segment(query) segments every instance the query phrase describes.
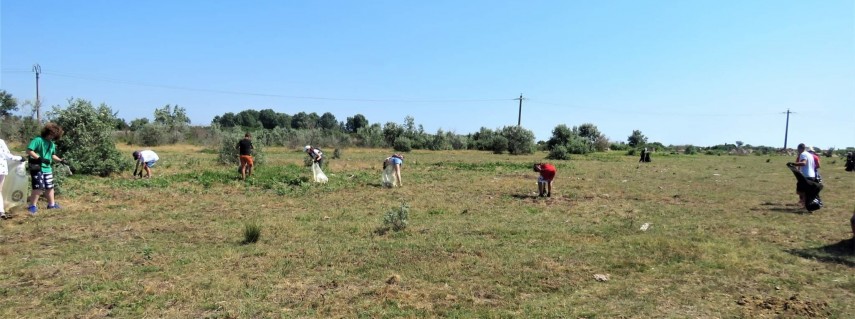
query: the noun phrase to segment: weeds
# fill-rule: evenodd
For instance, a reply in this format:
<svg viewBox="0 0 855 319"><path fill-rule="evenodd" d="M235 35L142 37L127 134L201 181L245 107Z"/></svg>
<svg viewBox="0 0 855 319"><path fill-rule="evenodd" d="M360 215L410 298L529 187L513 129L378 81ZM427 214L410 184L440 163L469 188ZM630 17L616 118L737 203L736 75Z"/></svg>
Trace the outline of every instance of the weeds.
<svg viewBox="0 0 855 319"><path fill-rule="evenodd" d="M399 208L394 208L386 212L383 218L383 226L382 226L375 230L376 234L383 235L390 230L397 232L404 231L407 227L409 222L408 219L409 210L409 206L404 203L403 202Z"/></svg>
<svg viewBox="0 0 855 319"><path fill-rule="evenodd" d="M261 225L257 222L249 222L244 225L243 238L242 244L246 245L256 243L260 239L261 233Z"/></svg>

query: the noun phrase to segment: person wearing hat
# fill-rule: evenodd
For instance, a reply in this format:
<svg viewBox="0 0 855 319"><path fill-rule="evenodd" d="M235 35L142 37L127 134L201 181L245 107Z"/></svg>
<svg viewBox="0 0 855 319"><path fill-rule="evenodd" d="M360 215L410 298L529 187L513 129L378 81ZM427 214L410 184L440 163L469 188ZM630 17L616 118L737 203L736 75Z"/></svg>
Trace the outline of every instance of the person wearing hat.
<svg viewBox="0 0 855 319"><path fill-rule="evenodd" d="M151 171L151 167L153 167L159 159L158 155L154 151L150 150L133 151L132 155L136 163L135 166L134 176L136 177L138 175L141 177L150 178L152 174ZM146 174L144 177L142 174L144 170Z"/></svg>
<svg viewBox="0 0 855 319"><path fill-rule="evenodd" d="M819 155L815 152L815 149L811 146L807 146L807 150L812 156L814 160L814 167L813 167L815 175L815 180L820 183L822 183L822 181L821 177L819 173L820 165L820 159Z"/></svg>
<svg viewBox="0 0 855 319"><path fill-rule="evenodd" d="M323 154L321 150L317 148L315 148L310 145L306 145L303 150L309 155L313 162L318 164L319 166L323 168L324 160Z"/></svg>

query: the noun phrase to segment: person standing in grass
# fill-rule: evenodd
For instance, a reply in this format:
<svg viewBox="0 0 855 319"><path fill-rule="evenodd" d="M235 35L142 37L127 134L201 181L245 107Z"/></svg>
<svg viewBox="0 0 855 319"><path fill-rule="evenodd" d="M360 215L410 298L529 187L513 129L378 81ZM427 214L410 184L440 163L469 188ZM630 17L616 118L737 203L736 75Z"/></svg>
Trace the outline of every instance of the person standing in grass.
<svg viewBox="0 0 855 319"><path fill-rule="evenodd" d="M9 171L7 160L23 161L23 157L14 155L10 152L4 140L0 139L0 190L2 190L4 183L6 175L8 175ZM5 213L5 200L2 198L0 198L0 219L5 219L8 217Z"/></svg>
<svg viewBox="0 0 855 319"><path fill-rule="evenodd" d="M135 166L134 176L140 175L140 177L150 178L152 176L151 167L155 166L156 163L159 159L158 155L152 150L143 150L141 151L135 151L132 155L136 163ZM145 171L146 175L142 176L143 171Z"/></svg>
<svg viewBox="0 0 855 319"><path fill-rule="evenodd" d="M790 163L787 165L792 165L799 168L800 173L804 176L807 181L816 181L815 168L815 164L813 155L806 151L806 147L804 143L800 143L797 148L798 156L797 162ZM796 190L799 197L799 202L804 208L807 203L806 200L806 193L810 187L805 183L799 181L796 186Z"/></svg>
<svg viewBox="0 0 855 319"><path fill-rule="evenodd" d="M252 152L254 148L251 139L251 134L247 132L242 140L239 141L236 147L239 151L240 170L241 174L242 180L245 180L247 176L252 176L252 170L254 165L253 161Z"/></svg>
<svg viewBox="0 0 855 319"><path fill-rule="evenodd" d="M538 193L540 197L546 196L547 197L551 197L552 189L553 185L553 181L556 175L556 169L553 164L545 163L538 163L534 165L534 171L540 173L538 180Z"/></svg>
<svg viewBox="0 0 855 319"><path fill-rule="evenodd" d="M69 164L55 154L56 148L55 141L62 137L64 133L63 129L57 124L51 122L46 124L42 130L40 135L32 140L28 145L26 152L29 158L29 162L32 185L32 192L29 198L29 203L28 210L30 214L36 214L37 210L36 203L43 192L48 203L47 209L58 209L61 207L55 202L53 177L51 164L55 161L67 165Z"/></svg>

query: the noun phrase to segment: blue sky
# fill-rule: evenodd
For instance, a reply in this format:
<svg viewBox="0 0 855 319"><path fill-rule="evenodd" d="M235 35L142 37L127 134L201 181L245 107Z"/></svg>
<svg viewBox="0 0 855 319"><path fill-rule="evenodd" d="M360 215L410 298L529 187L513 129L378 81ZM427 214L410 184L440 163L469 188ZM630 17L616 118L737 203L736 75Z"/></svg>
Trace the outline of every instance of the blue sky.
<svg viewBox="0 0 855 319"><path fill-rule="evenodd" d="M37 62L42 68L40 91L44 106L63 105L70 96L107 104L127 120L153 116L153 110L169 103L186 108L194 124L209 124L214 116L246 109L271 109L290 114L301 112L331 112L341 121L360 112L372 123L401 122L409 114L430 133L440 128L464 133L516 124L520 92L524 95L522 125L546 141L555 125L593 123L612 140L623 141L637 128L651 139L666 144L712 145L740 141L754 145L783 146L785 111L791 108L789 147L801 142L822 147L855 146L855 1L477 1L90 1L1 0L0 5L0 87L21 100L35 100L35 81L31 66Z"/></svg>

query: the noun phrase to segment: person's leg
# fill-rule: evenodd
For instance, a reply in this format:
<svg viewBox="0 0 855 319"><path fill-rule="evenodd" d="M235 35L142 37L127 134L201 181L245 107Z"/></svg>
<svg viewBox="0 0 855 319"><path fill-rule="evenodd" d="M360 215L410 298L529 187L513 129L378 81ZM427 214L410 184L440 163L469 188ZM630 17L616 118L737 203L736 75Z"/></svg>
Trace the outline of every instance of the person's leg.
<svg viewBox="0 0 855 319"><path fill-rule="evenodd" d="M544 181L542 177L538 177L538 183L537 181L538 187L538 196L542 197L543 195L544 197L545 186Z"/></svg>
<svg viewBox="0 0 855 319"><path fill-rule="evenodd" d="M145 163L144 168L146 172L146 177L149 178L152 176L151 173L151 169L147 163L146 165Z"/></svg>
<svg viewBox="0 0 855 319"><path fill-rule="evenodd" d="M4 199L0 197L0 218L6 218L5 211L5 201ZM5 179L5 175L0 175L0 190L2 190Z"/></svg>
<svg viewBox="0 0 855 319"><path fill-rule="evenodd" d="M551 197L552 189L552 180L548 180L550 181L547 181L547 191L546 195L547 197Z"/></svg>
<svg viewBox="0 0 855 319"><path fill-rule="evenodd" d="M55 200L54 197L54 190L55 189L51 188L47 190L46 189L45 194L46 199L48 202L48 208L56 206Z"/></svg>
<svg viewBox="0 0 855 319"><path fill-rule="evenodd" d="M853 240L855 240L855 213L853 213L853 215L850 221L851 226L853 235Z"/></svg>
<svg viewBox="0 0 855 319"><path fill-rule="evenodd" d="M402 186L401 171L401 165L397 165L396 163L395 168L395 173L394 171L396 182L397 180L397 184L400 188Z"/></svg>

